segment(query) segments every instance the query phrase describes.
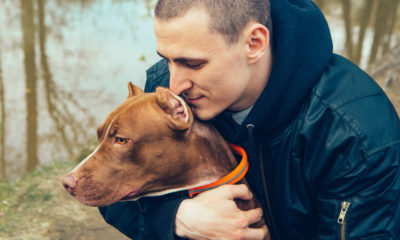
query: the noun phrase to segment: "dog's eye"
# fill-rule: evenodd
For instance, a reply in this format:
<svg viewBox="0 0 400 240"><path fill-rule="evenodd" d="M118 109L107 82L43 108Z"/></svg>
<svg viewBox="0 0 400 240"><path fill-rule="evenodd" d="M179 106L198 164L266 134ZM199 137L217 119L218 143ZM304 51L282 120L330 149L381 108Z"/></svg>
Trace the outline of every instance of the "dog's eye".
<svg viewBox="0 0 400 240"><path fill-rule="evenodd" d="M116 142L119 144L123 145L127 143L128 141L128 139L126 138L120 137L116 137Z"/></svg>

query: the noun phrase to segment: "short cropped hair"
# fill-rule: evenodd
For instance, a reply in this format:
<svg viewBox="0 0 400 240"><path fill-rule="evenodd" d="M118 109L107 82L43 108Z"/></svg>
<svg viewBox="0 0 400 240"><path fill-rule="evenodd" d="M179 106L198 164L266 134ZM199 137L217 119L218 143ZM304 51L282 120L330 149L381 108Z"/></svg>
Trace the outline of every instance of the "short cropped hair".
<svg viewBox="0 0 400 240"><path fill-rule="evenodd" d="M170 20L174 18L183 16L187 11L194 7L202 7L210 14L210 30L221 33L230 44L237 43L240 35L248 23L253 20L266 26L270 33L271 36L272 32L272 23L270 11L270 5L269 0L158 0L155 9L155 17L164 20Z"/></svg>

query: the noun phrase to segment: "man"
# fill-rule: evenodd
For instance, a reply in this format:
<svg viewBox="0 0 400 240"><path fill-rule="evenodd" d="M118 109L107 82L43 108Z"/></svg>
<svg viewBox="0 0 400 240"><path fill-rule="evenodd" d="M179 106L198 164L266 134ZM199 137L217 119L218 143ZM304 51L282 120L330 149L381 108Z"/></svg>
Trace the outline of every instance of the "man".
<svg viewBox="0 0 400 240"><path fill-rule="evenodd" d="M179 198L171 199L155 198L143 199L138 202L118 203L99 209L108 222L133 239L172 239L180 237L198 239L264 239L269 233L272 239L397 239L400 235L400 124L395 110L383 92L367 74L345 59L332 53L332 44L327 24L318 8L309 0L275 0L267 1L247 0L159 0L156 7L154 27L159 55L165 59L148 70L146 91L154 91L158 85L168 86L177 94L184 96L198 118L211 121L226 139L245 148L249 156L250 168L246 177L252 190L261 202L263 212L268 228L253 229L248 226L261 217L261 210L239 211L233 202L234 198L248 199L252 197L247 188L242 185L220 187L201 194L193 199Z"/></svg>

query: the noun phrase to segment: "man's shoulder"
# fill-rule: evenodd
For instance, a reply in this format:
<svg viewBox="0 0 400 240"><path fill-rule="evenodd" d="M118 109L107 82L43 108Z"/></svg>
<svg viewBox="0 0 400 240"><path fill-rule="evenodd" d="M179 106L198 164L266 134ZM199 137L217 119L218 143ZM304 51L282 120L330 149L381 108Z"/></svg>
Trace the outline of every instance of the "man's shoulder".
<svg viewBox="0 0 400 240"><path fill-rule="evenodd" d="M147 79L146 80L145 88L145 92L154 92L158 86L169 87L169 69L166 60L162 59L150 67L146 72Z"/></svg>
<svg viewBox="0 0 400 240"><path fill-rule="evenodd" d="M367 149L371 150L398 142L400 138L400 128L399 119L393 106L383 91L373 79L369 75L345 58L335 55L323 73L320 79L313 89L310 103L314 110L320 111L320 113L329 114L340 120L352 130L355 135L364 140L364 145Z"/></svg>
<svg viewBox="0 0 400 240"><path fill-rule="evenodd" d="M322 74L319 80L313 89L313 94L322 99L328 104L334 107L339 108L347 104L366 98L375 96L384 95L383 91L373 79L366 73L357 66L348 60L338 55L334 55L326 68Z"/></svg>

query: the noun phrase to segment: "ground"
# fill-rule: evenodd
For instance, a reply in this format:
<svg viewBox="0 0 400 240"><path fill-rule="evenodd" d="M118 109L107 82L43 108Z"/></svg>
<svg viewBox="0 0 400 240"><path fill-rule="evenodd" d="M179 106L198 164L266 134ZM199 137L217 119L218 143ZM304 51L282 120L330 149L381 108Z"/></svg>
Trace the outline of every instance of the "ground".
<svg viewBox="0 0 400 240"><path fill-rule="evenodd" d="M21 240L92 240L128 239L105 222L96 208L83 205L71 197L67 191L65 191L61 183L61 176L69 171L76 163L72 162L58 162L37 171L14 183L4 182L0 184L0 239Z"/></svg>

